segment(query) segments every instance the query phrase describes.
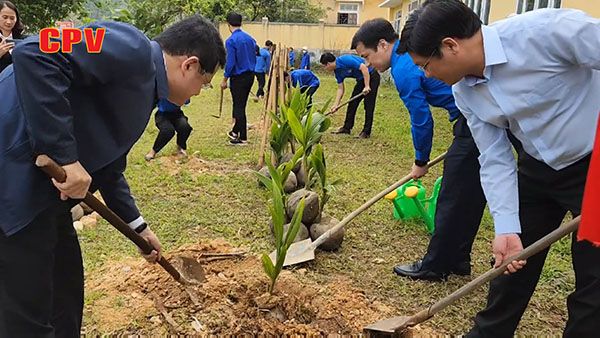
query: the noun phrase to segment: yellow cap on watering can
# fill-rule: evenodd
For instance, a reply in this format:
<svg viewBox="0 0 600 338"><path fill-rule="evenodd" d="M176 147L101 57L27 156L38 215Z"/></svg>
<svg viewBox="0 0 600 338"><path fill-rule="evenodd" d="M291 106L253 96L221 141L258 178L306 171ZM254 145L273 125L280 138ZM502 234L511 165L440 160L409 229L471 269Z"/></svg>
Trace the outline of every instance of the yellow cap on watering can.
<svg viewBox="0 0 600 338"><path fill-rule="evenodd" d="M416 198L419 192L419 188L415 186L410 186L406 188L404 192L404 195L409 198Z"/></svg>
<svg viewBox="0 0 600 338"><path fill-rule="evenodd" d="M388 200L394 200L398 195L398 194L397 190L395 190L391 192L386 195L385 196L384 198Z"/></svg>

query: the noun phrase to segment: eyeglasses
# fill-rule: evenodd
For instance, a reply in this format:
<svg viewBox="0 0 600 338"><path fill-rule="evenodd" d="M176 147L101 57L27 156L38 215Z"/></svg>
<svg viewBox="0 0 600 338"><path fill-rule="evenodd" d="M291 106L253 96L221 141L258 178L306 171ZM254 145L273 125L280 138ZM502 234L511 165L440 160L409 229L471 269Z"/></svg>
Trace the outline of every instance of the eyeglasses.
<svg viewBox="0 0 600 338"><path fill-rule="evenodd" d="M433 51L427 60L423 65L417 67L421 70L424 72L426 71L428 66L438 49L437 48L433 50Z"/></svg>

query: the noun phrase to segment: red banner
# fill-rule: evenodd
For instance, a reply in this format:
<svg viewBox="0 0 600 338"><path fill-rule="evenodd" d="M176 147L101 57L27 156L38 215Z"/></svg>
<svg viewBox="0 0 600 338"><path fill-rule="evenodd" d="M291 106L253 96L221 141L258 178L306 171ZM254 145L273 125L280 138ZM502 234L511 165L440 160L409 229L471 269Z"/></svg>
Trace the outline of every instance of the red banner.
<svg viewBox="0 0 600 338"><path fill-rule="evenodd" d="M597 246L600 246L600 119L597 129L595 142L587 178L582 209L581 223L580 224L578 234L578 240L587 240Z"/></svg>

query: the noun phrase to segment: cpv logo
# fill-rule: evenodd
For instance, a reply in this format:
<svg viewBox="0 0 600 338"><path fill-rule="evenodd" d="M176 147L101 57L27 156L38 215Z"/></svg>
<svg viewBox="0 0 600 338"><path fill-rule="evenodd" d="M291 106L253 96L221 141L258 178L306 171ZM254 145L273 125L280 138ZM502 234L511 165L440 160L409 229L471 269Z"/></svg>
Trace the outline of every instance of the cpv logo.
<svg viewBox="0 0 600 338"><path fill-rule="evenodd" d="M60 51L64 53L72 53L74 45L84 42L88 53L100 53L102 48L103 41L105 36L106 30L105 28L97 28L95 31L91 28L77 29L79 28L65 28L61 29L57 28L45 28L40 31L39 47L42 52L49 53L56 53ZM62 31L62 42L54 41L50 40L53 38L59 39L61 36Z"/></svg>

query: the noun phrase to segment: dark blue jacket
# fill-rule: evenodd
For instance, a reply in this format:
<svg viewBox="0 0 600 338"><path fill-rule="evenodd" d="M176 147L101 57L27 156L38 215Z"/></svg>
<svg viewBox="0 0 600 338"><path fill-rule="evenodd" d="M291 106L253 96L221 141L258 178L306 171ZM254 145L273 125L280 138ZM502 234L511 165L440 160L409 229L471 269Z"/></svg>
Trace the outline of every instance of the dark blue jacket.
<svg viewBox="0 0 600 338"><path fill-rule="evenodd" d="M261 73L265 74L269 72L271 59L271 55L270 51L266 48L260 48L259 51L259 55L256 56L256 62L254 72L257 73Z"/></svg>
<svg viewBox="0 0 600 338"><path fill-rule="evenodd" d="M71 54L44 54L39 49L38 36L30 37L14 49L13 56L14 63L0 75L0 90L3 98L0 102L0 206L0 229L7 235L14 234L31 222L36 215L59 201L59 194L50 181L33 163L35 154L46 154L62 165L79 161L92 177L92 190L99 189L106 203L128 223L140 217L123 174L126 164L126 155L142 134L157 100L169 96L165 67L160 47L130 25L112 22L101 22L87 26L94 28L105 27L106 33L101 53L89 55L84 44L75 45Z"/></svg>
<svg viewBox="0 0 600 338"><path fill-rule="evenodd" d="M236 29L226 41L226 53L227 51L226 63L224 71L224 76L228 78L248 72L254 72L256 61L256 41L248 34L240 29Z"/></svg>
<svg viewBox="0 0 600 338"><path fill-rule="evenodd" d="M410 114L413 143L415 150L416 160L429 161L431 151L434 125L432 116L429 106L445 108L448 112L450 121L456 120L461 113L456 106L451 87L440 81L434 78L427 78L421 69L415 64L407 53L400 55L395 52L399 44L399 39L395 45L391 60L391 73L398 92Z"/></svg>

